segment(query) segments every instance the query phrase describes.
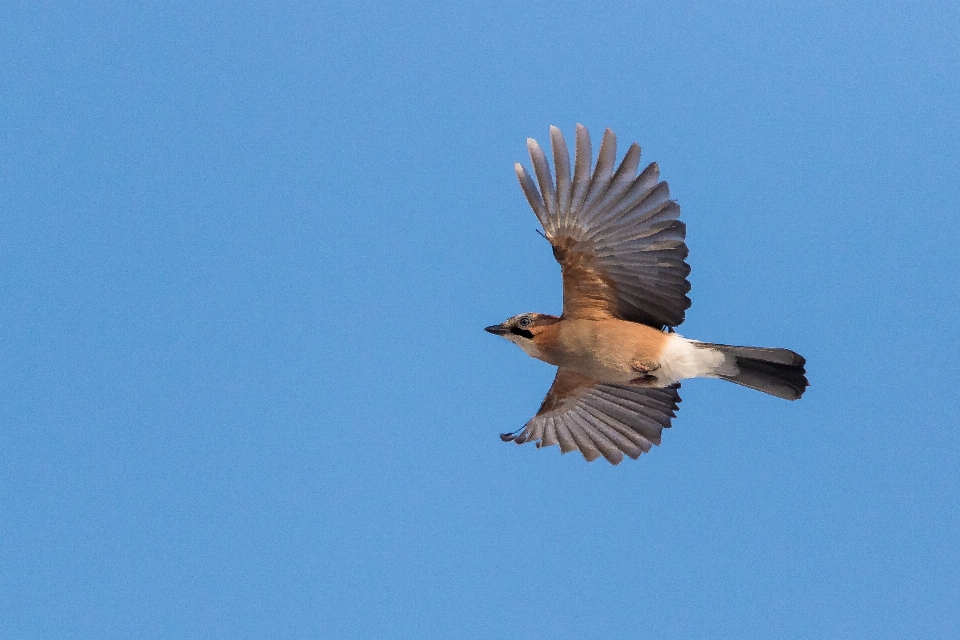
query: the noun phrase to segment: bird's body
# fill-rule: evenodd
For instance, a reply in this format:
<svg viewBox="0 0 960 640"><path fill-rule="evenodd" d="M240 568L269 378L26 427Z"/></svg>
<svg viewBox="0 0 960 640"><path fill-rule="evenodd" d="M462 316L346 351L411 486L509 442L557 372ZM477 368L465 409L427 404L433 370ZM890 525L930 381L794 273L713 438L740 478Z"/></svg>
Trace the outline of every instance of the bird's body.
<svg viewBox="0 0 960 640"><path fill-rule="evenodd" d="M518 345L529 355L555 366L568 368L582 375L604 383L657 387L667 387L684 379L696 377L716 377L719 373L736 374L736 367L719 351L709 347L700 347L697 342L684 338L676 333L667 333L642 324L611 318L598 319L560 318L538 314L528 314L535 316L534 327L542 327L532 340L518 341Z"/></svg>
<svg viewBox="0 0 960 640"><path fill-rule="evenodd" d="M789 400L799 399L807 386L803 357L786 349L741 347L688 340L671 330L682 322L690 305L685 227L665 182L659 182L659 168L653 163L637 175L640 151L635 143L615 170L616 141L612 131L606 131L593 172L589 134L578 124L575 163L572 176L566 144L558 129L551 128L557 182L553 181L546 156L534 140L527 140L539 188L519 163L515 166L524 193L541 223L563 272L564 309L561 317L527 312L485 329L515 343L529 355L558 367L556 378L537 415L519 432L500 436L518 443L535 441L539 447L558 444L563 452L579 449L589 461L601 455L616 465L624 454L635 458L659 442L662 428L669 427L680 400L677 390L682 379L701 377L721 378Z"/></svg>

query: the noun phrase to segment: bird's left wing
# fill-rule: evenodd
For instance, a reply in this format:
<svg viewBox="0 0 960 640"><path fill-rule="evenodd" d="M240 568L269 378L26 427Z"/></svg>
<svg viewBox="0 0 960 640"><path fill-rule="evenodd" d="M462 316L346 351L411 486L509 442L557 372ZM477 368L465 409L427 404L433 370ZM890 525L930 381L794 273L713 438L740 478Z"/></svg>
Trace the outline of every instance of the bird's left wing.
<svg viewBox="0 0 960 640"><path fill-rule="evenodd" d="M614 466L622 461L624 454L634 459L660 443L662 428L669 428L680 401L677 385L665 388L647 388L599 383L568 368L560 367L539 411L518 434L501 434L503 440L517 443L536 442L537 448L559 444L562 454L578 449L589 462L602 455Z"/></svg>
<svg viewBox="0 0 960 640"><path fill-rule="evenodd" d="M659 169L655 162L639 173L640 149L635 143L629 148L620 165L616 166L616 136L608 129L604 134L595 168L593 168L590 138L585 127L577 124L575 158L572 177L569 154L564 139L557 127L550 127L556 178L555 183L546 155L534 139L527 140L536 182L518 162L515 168L526 198L540 221L563 272L563 313L565 317L597 318L613 317L658 327L674 327L683 322L686 309L690 306L688 276L690 269L686 263L685 226L679 219L680 209L676 202L671 200L667 183L659 181Z"/></svg>

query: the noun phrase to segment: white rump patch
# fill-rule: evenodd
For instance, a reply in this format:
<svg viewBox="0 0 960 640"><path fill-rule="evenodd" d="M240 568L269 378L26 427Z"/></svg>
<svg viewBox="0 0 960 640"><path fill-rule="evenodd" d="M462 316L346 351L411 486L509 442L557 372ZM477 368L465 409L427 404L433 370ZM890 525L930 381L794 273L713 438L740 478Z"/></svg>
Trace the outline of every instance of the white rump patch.
<svg viewBox="0 0 960 640"><path fill-rule="evenodd" d="M702 377L716 377L720 375L735 376L738 370L733 356L727 358L721 351L711 348L701 347L697 341L684 338L676 333L671 333L668 338L660 358L660 370L655 372L659 381L667 386L683 379Z"/></svg>

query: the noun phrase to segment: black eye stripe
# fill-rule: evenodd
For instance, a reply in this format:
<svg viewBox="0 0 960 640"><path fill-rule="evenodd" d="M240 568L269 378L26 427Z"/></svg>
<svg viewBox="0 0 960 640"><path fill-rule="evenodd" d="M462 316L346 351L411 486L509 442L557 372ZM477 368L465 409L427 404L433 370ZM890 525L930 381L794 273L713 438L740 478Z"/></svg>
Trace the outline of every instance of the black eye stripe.
<svg viewBox="0 0 960 640"><path fill-rule="evenodd" d="M528 339L533 339L533 335L531 331L523 329L516 327L512 327L509 331L513 334L524 337Z"/></svg>

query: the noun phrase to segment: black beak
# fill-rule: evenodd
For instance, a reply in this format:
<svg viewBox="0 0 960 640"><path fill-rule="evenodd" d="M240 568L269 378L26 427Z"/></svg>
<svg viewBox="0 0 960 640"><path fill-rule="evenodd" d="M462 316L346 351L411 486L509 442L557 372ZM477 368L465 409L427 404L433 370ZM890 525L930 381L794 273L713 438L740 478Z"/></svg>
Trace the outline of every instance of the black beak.
<svg viewBox="0 0 960 640"><path fill-rule="evenodd" d="M487 327L486 326L484 330L492 334L497 335L503 335L507 333L508 329L504 328L502 324L500 325L492 325Z"/></svg>

